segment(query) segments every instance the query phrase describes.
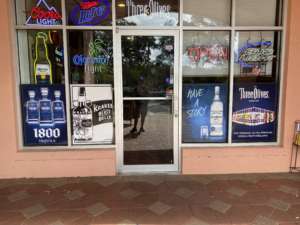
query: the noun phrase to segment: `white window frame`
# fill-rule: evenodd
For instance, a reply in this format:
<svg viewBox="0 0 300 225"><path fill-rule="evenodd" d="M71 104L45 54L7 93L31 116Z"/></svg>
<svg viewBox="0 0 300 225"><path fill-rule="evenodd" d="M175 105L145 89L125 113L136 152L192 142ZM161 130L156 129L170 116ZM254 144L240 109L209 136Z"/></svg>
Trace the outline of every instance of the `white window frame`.
<svg viewBox="0 0 300 225"><path fill-rule="evenodd" d="M175 27L160 27L138 26L116 26L116 15L115 4L116 0L112 0L112 26L71 26L67 25L66 16L66 4L67 0L61 0L62 25L44 27L46 26L16 25L16 19L15 0L10 1L12 34L13 40L13 61L15 68L15 85L16 96L15 94L17 124L18 128L18 145L20 151L26 150L26 152L35 151L33 152L41 151L84 150L101 150L119 148L118 144L117 135L115 135L115 144L111 145L84 145L76 146L72 145L70 106L69 71L68 46L68 41L67 34L68 30L111 30L113 35L114 69L114 83L116 84L117 77L115 72L117 47L116 42L116 33L119 28L130 30L143 30L147 29L154 30L178 30L180 35L179 52L179 101L179 132L178 136L179 142L179 149L184 148L195 148L204 147L213 148L218 147L222 148L227 147L239 147L272 146L277 147L282 144L282 125L283 97L284 73L285 69L284 64L285 60L287 16L288 0L283 0L282 11L282 26L235 26L236 0L231 0L231 25L227 26L209 27L183 26L183 0L178 0L180 5L179 10L179 26ZM182 71L183 39L183 31L226 31L230 32L231 38L230 42L231 50L229 85L229 91L228 134L228 143L210 143L206 144L200 143L190 144L182 143L182 92L183 80ZM21 83L20 79L19 56L17 36L18 30L37 30L35 29L47 30L52 29L61 30L63 34L65 82L66 98L67 123L68 135L68 146L45 146L27 147L23 145L23 138L22 117L20 103L20 94L19 87ZM276 31L281 32L281 46L280 69L279 79L280 85L278 107L277 138L277 142L238 143L232 143L232 117L233 95L234 73L234 38L237 31ZM115 98L114 104L115 110L122 99Z"/></svg>

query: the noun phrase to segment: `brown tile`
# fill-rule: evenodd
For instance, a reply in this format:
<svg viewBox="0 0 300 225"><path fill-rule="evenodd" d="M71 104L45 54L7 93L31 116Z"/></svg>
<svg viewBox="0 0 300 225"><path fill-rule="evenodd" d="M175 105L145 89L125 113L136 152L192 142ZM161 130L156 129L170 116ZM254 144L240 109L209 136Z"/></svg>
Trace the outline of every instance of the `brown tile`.
<svg viewBox="0 0 300 225"><path fill-rule="evenodd" d="M37 216L42 214L46 212L47 210L43 205L39 204L35 205L34 205L30 207L26 208L21 211L25 218L29 219Z"/></svg>
<svg viewBox="0 0 300 225"><path fill-rule="evenodd" d="M207 206L211 209L216 211L217 212L221 213L226 214L228 210L233 206L225 202L219 200L215 200L213 201Z"/></svg>

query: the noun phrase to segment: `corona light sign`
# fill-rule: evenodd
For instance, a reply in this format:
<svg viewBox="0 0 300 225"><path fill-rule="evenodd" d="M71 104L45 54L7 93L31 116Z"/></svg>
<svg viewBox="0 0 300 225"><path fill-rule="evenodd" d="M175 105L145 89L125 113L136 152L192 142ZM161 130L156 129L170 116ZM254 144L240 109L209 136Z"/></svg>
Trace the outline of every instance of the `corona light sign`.
<svg viewBox="0 0 300 225"><path fill-rule="evenodd" d="M36 6L31 9L29 18L27 19L26 24L27 25L61 25L62 23L62 17L60 13L56 10L56 8L47 4L46 0L39 0L36 5Z"/></svg>

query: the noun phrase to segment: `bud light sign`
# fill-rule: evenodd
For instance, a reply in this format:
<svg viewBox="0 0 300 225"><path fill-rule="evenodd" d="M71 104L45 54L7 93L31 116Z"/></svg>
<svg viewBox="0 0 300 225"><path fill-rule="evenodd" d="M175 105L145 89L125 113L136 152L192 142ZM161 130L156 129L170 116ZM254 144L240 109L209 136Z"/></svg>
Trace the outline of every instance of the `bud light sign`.
<svg viewBox="0 0 300 225"><path fill-rule="evenodd" d="M107 19L111 14L111 4L109 0L83 0L73 8L70 15L70 23L74 25L97 25L101 24L102 21Z"/></svg>
<svg viewBox="0 0 300 225"><path fill-rule="evenodd" d="M232 128L232 138L233 142L275 142L277 130L276 131L277 119L277 103L276 84L273 83L269 84L240 84L235 85L234 90L234 98L232 120L233 123Z"/></svg>
<svg viewBox="0 0 300 225"><path fill-rule="evenodd" d="M67 145L67 129L65 97L65 90L64 85L21 85L22 108L23 124L23 138L24 146L42 146L63 145Z"/></svg>

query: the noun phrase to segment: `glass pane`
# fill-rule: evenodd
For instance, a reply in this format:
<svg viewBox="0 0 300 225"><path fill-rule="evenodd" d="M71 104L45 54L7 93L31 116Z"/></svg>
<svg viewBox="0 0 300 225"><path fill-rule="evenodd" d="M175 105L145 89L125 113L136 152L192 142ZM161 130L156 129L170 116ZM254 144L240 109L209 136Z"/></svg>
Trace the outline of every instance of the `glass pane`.
<svg viewBox="0 0 300 225"><path fill-rule="evenodd" d="M21 84L55 84L64 83L64 64L62 32L55 30L19 30L18 33L19 57L20 64L20 68Z"/></svg>
<svg viewBox="0 0 300 225"><path fill-rule="evenodd" d="M45 25L49 26L54 25L61 25L62 23L61 5L61 1L57 0L25 0L27 1L21 0L16 0L16 20L18 25Z"/></svg>
<svg viewBox="0 0 300 225"><path fill-rule="evenodd" d="M173 164L173 126L172 101L167 100L163 101L134 100L136 101L124 101L124 165L165 164Z"/></svg>
<svg viewBox="0 0 300 225"><path fill-rule="evenodd" d="M229 44L230 36L229 32L217 31L184 31L183 50L184 50L183 59L183 76L200 76L202 77L207 76L228 76L229 72L230 46Z"/></svg>
<svg viewBox="0 0 300 225"><path fill-rule="evenodd" d="M92 0L94 1L86 0L79 0L77 1L66 1L67 19L68 26L69 25L81 26L100 25L112 25L112 5L111 0Z"/></svg>
<svg viewBox="0 0 300 225"><path fill-rule="evenodd" d="M279 25L281 24L281 20L279 11L281 10L281 0L250 0L252 1L246 0L237 0L236 3L236 25L239 26L272 26Z"/></svg>
<svg viewBox="0 0 300 225"><path fill-rule="evenodd" d="M116 0L116 9L117 25L136 26L177 26L179 19L179 0L160 0L156 1L150 0Z"/></svg>
<svg viewBox="0 0 300 225"><path fill-rule="evenodd" d="M113 84L113 48L112 31L84 31L74 30L68 32L69 42L69 57L71 82L74 84Z"/></svg>
<svg viewBox="0 0 300 225"><path fill-rule="evenodd" d="M236 78L244 79L245 78L253 80L275 80L279 70L280 62L280 44L281 40L280 36L280 32L264 31L258 31L256 32L237 32L235 39L235 63L234 72Z"/></svg>
<svg viewBox="0 0 300 225"><path fill-rule="evenodd" d="M277 138L278 110L279 82L281 33L269 31L258 32L237 32L235 40L235 73L233 95L232 136L232 142L237 143L266 142L276 142Z"/></svg>
<svg viewBox="0 0 300 225"><path fill-rule="evenodd" d="M122 36L122 48L123 56L122 60L123 66L123 97L167 97L173 91L174 61L174 36Z"/></svg>
<svg viewBox="0 0 300 225"><path fill-rule="evenodd" d="M187 26L229 26L231 17L231 0L196 0L198 1L192 0L183 0L183 13L184 11L183 20L183 24Z"/></svg>
<svg viewBox="0 0 300 225"><path fill-rule="evenodd" d="M228 95L229 73L230 47L229 43L230 37L229 32L217 31L184 31L183 74L183 81L182 124L182 138L184 143L222 143L227 142L228 112Z"/></svg>

